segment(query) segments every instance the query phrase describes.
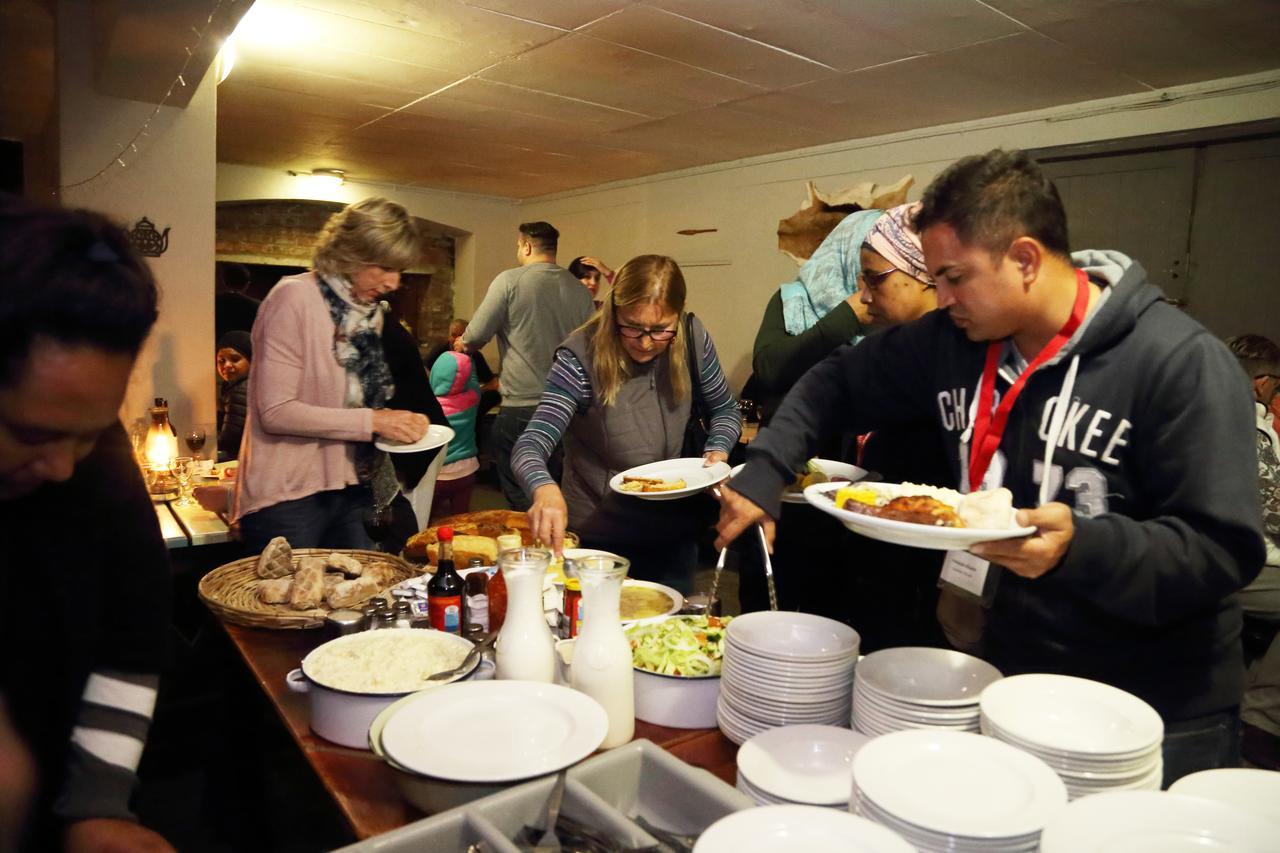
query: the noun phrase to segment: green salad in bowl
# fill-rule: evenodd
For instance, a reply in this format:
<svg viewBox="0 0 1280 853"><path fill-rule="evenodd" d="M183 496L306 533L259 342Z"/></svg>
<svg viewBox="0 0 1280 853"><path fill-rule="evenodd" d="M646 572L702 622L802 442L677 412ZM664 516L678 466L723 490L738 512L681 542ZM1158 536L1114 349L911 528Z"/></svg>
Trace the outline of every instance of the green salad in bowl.
<svg viewBox="0 0 1280 853"><path fill-rule="evenodd" d="M627 634L633 653L633 665L637 669L660 675L690 678L720 676L727 627L732 617L698 616L673 616L659 622L639 624L628 629Z"/></svg>

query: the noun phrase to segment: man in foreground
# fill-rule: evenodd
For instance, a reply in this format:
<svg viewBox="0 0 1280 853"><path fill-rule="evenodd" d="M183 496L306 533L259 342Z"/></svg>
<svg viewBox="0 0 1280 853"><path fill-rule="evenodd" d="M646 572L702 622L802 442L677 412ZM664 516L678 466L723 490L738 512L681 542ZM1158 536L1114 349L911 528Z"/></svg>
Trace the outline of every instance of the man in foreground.
<svg viewBox="0 0 1280 853"><path fill-rule="evenodd" d="M128 807L154 706L169 622L169 568L156 517L118 415L135 358L156 317L157 293L152 276L120 230L91 213L41 209L11 198L0 200L0 562L0 599L9 610L0 622L0 642L8 651L0 662L0 689L14 729L34 759L38 784L19 848L35 850L172 850L162 837L138 824Z"/></svg>
<svg viewBox="0 0 1280 853"><path fill-rule="evenodd" d="M1165 783L1198 769L1233 764L1238 750L1238 707L1242 686L1238 590L1256 575L1263 559L1252 437L1251 394L1229 351L1204 328L1168 304L1137 263L1114 251L1069 252L1065 215L1057 192L1030 158L1019 152L995 151L951 165L926 191L916 221L941 310L835 353L804 376L748 451L747 466L724 492L718 545L778 511L781 488L826 432L835 428L871 429L929 422L941 433L962 491L1005 486L1012 491L1019 523L1038 528L1034 536L979 544L967 555L949 555L942 578L994 599L987 624L986 655L1005 673L1058 672L1103 681L1137 694L1158 709L1165 721Z"/></svg>
<svg viewBox="0 0 1280 853"><path fill-rule="evenodd" d="M547 222L521 223L517 245L518 267L504 271L495 278L465 332L452 345L458 352L476 351L497 335L501 362L499 379L503 403L493 425L492 452L502 490L512 508L524 512L531 505L510 467L511 449L537 408L555 350L564 339L590 316L592 309L591 295L571 273L556 264L559 232Z"/></svg>

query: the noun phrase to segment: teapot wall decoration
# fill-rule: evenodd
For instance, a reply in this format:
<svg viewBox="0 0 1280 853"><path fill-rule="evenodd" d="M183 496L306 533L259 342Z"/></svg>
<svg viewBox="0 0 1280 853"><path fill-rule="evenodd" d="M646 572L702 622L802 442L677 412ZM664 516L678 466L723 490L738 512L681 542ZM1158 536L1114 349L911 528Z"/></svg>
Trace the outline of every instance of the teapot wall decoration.
<svg viewBox="0 0 1280 853"><path fill-rule="evenodd" d="M163 232L158 232L154 224L145 216L139 220L128 234L131 243L140 254L149 257L159 257L167 250L170 227L166 227Z"/></svg>

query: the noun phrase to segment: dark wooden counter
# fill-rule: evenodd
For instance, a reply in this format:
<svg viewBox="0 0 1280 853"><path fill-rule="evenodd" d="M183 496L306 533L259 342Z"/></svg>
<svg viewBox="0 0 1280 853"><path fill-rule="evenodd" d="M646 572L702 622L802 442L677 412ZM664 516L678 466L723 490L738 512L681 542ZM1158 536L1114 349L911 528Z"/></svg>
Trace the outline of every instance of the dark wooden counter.
<svg viewBox="0 0 1280 853"><path fill-rule="evenodd" d="M423 814L402 799L394 779L394 772L372 753L335 745L313 734L309 728L309 697L287 689L284 676L299 665L302 658L324 639L319 631L274 630L256 629L221 623L254 677L272 703L281 720L358 838L378 835L422 818ZM673 729L637 721L635 738L649 739L690 764L703 767L733 785L737 747L716 729L702 730Z"/></svg>

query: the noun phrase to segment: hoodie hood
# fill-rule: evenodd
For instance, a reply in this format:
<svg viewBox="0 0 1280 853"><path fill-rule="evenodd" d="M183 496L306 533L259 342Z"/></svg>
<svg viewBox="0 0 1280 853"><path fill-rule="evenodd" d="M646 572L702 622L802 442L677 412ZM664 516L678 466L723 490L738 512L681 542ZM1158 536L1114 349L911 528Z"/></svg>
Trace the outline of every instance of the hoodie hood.
<svg viewBox="0 0 1280 853"><path fill-rule="evenodd" d="M440 355L432 367L430 375L432 390L438 399L447 415L454 414L464 409L477 405L479 398L479 384L474 372L472 359L468 355L450 350Z"/></svg>
<svg viewBox="0 0 1280 853"><path fill-rule="evenodd" d="M1104 301L1100 303L1058 358L1077 353L1086 353L1104 347L1128 334L1135 326L1138 318L1155 304L1166 302L1166 297L1159 287L1151 283L1142 265L1121 252L1110 250L1083 250L1072 254L1073 265L1085 271L1091 280L1104 286Z"/></svg>

